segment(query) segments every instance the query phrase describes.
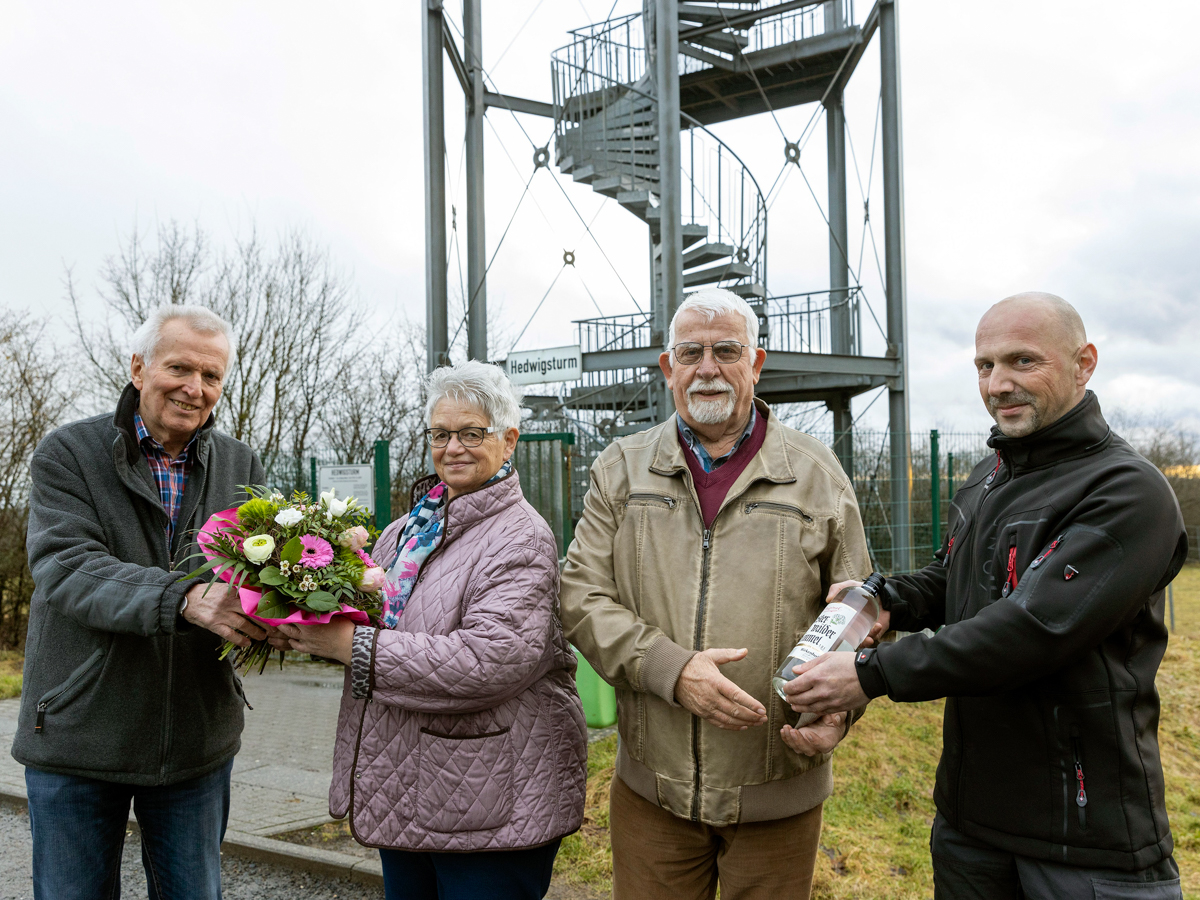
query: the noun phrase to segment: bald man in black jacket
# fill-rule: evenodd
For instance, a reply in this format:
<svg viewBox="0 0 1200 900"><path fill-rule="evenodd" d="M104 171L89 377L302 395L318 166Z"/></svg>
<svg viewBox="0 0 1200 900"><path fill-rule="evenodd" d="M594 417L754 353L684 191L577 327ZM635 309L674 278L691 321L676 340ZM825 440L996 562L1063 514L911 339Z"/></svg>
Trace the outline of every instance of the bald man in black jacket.
<svg viewBox="0 0 1200 900"><path fill-rule="evenodd" d="M1163 592L1187 558L1187 541L1176 497L1160 472L1107 427L1096 396L1086 388L1098 358L1076 311L1060 297L1024 293L999 302L984 315L975 334L981 396L997 424L988 443L997 453L978 465L953 499L945 542L932 564L913 574L889 578L881 599L885 611L875 631L938 629L853 654L829 654L810 662L786 689L793 710L819 712L849 709L884 693L896 702L947 698L931 845L937 900L1044 898L1180 898L1181 890L1167 815L1157 737L1159 703L1154 680L1166 647Z"/></svg>

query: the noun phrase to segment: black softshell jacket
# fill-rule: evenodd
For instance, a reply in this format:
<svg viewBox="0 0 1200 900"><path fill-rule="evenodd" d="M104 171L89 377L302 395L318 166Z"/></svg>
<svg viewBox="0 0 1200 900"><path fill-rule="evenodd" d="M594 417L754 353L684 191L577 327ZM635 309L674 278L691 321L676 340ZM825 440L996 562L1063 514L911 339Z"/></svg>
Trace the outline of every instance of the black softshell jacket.
<svg viewBox="0 0 1200 900"><path fill-rule="evenodd" d="M1164 590L1186 559L1187 542L1177 501L1163 474L1110 430L1091 391L1059 421L1027 437L1012 440L994 431L989 443L998 453L975 468L952 502L947 538L933 563L913 575L890 577L885 592L893 629L912 631L943 626L935 635L915 634L868 655L858 674L867 694L906 702L948 697L934 798L937 808L959 831L1009 852L1068 864L1138 870L1172 853L1157 736L1159 701L1154 681L1168 638L1164 622Z"/></svg>

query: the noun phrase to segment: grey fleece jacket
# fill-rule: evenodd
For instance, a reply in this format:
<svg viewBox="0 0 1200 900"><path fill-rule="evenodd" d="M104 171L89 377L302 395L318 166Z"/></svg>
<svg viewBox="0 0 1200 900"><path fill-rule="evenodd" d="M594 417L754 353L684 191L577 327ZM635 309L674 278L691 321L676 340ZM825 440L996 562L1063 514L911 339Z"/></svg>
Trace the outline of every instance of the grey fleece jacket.
<svg viewBox="0 0 1200 900"><path fill-rule="evenodd" d="M38 445L31 462L32 485L27 546L35 587L30 609L21 711L11 754L18 762L44 770L130 784L163 785L198 777L222 765L239 751L243 719L241 686L229 662L217 659L221 638L189 625L177 614L185 591L200 580L180 577L199 566L194 534L210 515L245 499L240 486L262 483L266 473L250 447L214 429L212 418L199 431L196 455L184 493L173 545L168 547L165 530L167 516L148 465L138 446L133 420L140 393L130 384L119 399L116 413L75 422L55 430Z"/></svg>

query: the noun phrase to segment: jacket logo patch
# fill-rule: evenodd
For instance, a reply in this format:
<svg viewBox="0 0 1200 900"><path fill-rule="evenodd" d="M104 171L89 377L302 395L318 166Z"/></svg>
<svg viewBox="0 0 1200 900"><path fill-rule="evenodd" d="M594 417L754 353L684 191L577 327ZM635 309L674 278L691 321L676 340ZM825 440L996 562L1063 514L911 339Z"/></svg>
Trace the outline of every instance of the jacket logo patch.
<svg viewBox="0 0 1200 900"><path fill-rule="evenodd" d="M1067 565L1064 570L1064 580L1069 580L1076 575L1079 574L1079 570L1071 565Z"/></svg>

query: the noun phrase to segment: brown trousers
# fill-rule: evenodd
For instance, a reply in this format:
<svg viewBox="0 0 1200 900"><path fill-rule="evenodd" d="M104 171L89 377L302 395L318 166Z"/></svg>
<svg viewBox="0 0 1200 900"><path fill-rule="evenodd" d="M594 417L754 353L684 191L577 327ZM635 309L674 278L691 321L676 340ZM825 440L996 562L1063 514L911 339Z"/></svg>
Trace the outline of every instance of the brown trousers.
<svg viewBox="0 0 1200 900"><path fill-rule="evenodd" d="M682 819L640 797L614 775L610 793L610 830L613 858L613 900L713 900L719 881L722 900L809 900L822 822L822 805L801 814L777 820L717 827Z"/></svg>

